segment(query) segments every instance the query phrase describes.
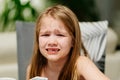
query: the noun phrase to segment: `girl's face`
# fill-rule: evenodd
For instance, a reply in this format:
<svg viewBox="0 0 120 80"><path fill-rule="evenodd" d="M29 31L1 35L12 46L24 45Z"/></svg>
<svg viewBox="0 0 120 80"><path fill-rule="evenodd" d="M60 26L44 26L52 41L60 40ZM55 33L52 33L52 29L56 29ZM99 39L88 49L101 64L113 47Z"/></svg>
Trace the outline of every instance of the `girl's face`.
<svg viewBox="0 0 120 80"><path fill-rule="evenodd" d="M52 18L53 17L48 16L46 18L45 16L42 20L40 28L39 41L39 48L42 55L47 59L49 60L47 61L53 61L66 60L68 56L70 50L72 46L72 39L70 35L65 28L66 27L60 20Z"/></svg>

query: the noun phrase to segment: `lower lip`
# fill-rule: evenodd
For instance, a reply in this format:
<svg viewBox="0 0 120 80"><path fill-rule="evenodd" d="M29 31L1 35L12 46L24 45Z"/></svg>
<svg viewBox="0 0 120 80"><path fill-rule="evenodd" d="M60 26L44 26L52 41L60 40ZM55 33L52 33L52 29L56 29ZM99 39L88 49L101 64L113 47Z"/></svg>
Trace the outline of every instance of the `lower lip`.
<svg viewBox="0 0 120 80"><path fill-rule="evenodd" d="M48 54L52 55L53 54L57 54L58 51L47 51Z"/></svg>

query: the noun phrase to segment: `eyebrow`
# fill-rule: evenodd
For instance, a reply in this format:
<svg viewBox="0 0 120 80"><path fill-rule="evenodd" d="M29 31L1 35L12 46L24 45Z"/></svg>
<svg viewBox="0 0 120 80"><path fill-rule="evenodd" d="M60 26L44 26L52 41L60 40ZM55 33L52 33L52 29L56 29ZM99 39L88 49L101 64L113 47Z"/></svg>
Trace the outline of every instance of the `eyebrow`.
<svg viewBox="0 0 120 80"><path fill-rule="evenodd" d="M45 31L40 31L40 33L50 33L52 31L48 30L43 30ZM60 32L66 33L68 31L63 31L56 29L55 28L55 32L57 32L62 33Z"/></svg>
<svg viewBox="0 0 120 80"><path fill-rule="evenodd" d="M61 33L61 31L57 29L55 29L55 33ZM63 31L62 30L62 32L63 32Z"/></svg>
<svg viewBox="0 0 120 80"><path fill-rule="evenodd" d="M45 31L40 31L40 34L46 33L50 33L51 32L47 30Z"/></svg>

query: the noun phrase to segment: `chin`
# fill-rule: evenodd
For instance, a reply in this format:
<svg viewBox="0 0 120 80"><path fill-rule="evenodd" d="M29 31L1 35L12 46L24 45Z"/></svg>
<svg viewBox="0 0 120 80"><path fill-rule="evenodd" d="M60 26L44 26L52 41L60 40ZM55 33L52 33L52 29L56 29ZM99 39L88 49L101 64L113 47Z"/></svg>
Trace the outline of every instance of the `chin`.
<svg viewBox="0 0 120 80"><path fill-rule="evenodd" d="M47 59L49 60L47 61L50 61L55 62L60 60L57 58L52 57Z"/></svg>

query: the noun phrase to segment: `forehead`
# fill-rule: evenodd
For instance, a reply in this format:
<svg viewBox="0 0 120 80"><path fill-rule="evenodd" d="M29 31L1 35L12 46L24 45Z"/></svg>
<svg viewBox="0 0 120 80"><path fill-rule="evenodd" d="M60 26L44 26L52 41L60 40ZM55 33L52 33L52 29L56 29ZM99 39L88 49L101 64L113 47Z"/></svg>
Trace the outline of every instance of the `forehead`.
<svg viewBox="0 0 120 80"><path fill-rule="evenodd" d="M50 16L45 16L47 17L43 17L40 22L40 29L50 29L48 28L52 29L54 28L57 29L55 28L60 29L66 29L66 27L64 23L59 19L57 17L57 19Z"/></svg>

